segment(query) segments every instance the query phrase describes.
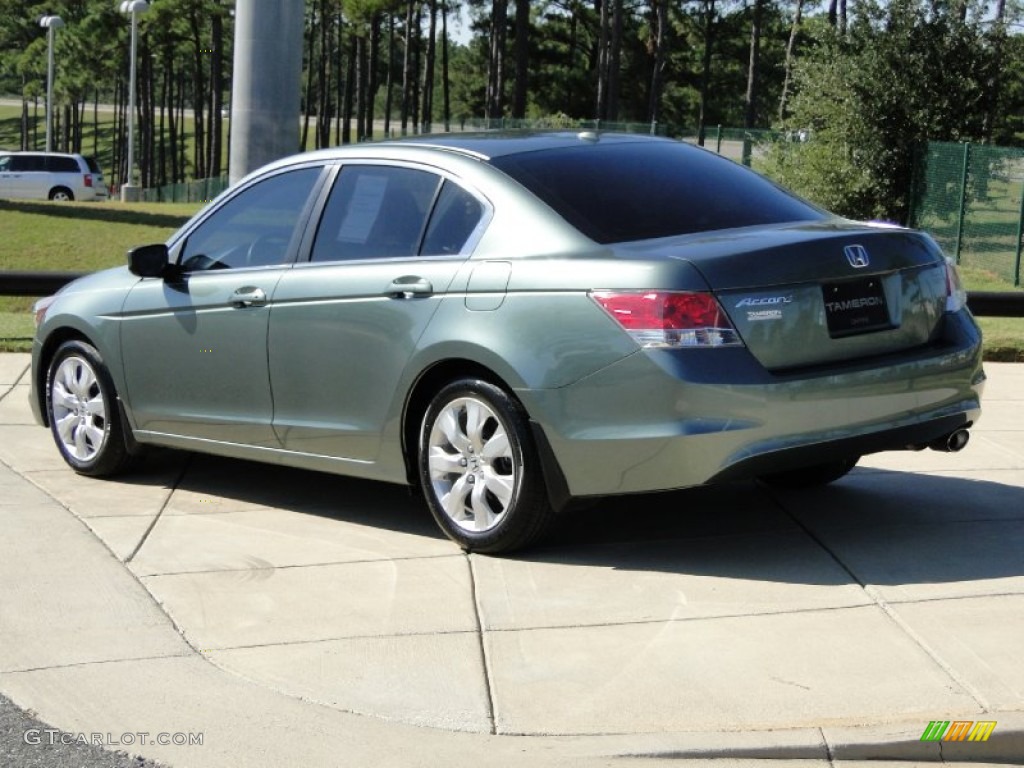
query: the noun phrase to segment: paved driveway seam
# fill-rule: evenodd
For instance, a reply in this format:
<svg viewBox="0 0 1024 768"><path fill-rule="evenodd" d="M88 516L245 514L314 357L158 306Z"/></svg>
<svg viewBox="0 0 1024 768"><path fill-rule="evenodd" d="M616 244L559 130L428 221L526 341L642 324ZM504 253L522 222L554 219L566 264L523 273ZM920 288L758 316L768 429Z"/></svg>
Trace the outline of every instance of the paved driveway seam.
<svg viewBox="0 0 1024 768"><path fill-rule="evenodd" d="M468 569L478 643L484 685L488 708L487 715L491 735L497 735L497 710L495 689L492 680L492 670L484 639L484 630L481 615L481 608L474 565L474 558L470 553L464 554Z"/></svg>
<svg viewBox="0 0 1024 768"><path fill-rule="evenodd" d="M374 564L385 562L401 562L446 559L460 557L460 554L440 554L438 555L417 555L369 558L361 560L332 560L319 562L243 567L234 568L230 567L214 569L181 571L173 571L143 574L140 578L147 579L157 578L217 574L242 573L265 571L279 571L308 568ZM229 515L239 513L216 513Z"/></svg>
<svg viewBox="0 0 1024 768"><path fill-rule="evenodd" d="M167 508L177 489L185 477L192 462L192 454L190 454L183 464L170 490L153 519L147 527L139 541L124 561L125 565L129 565L144 545L157 523L161 518L164 512Z"/></svg>
<svg viewBox="0 0 1024 768"><path fill-rule="evenodd" d="M830 547L783 504L774 490L769 490L767 496L787 514L815 542L857 583L874 604L964 692L973 698L984 713L990 711L990 706L985 697L946 661L916 632L907 624L872 585L864 583L844 561Z"/></svg>
<svg viewBox="0 0 1024 768"><path fill-rule="evenodd" d="M26 365L25 367L17 377L13 383L9 385L7 389L0 395L0 401L2 401L15 390L16 387L20 385L22 380L30 370L30 365Z"/></svg>
<svg viewBox="0 0 1024 768"><path fill-rule="evenodd" d="M984 696L959 673L935 650L925 641L923 637L909 626L898 613L872 586L868 585L865 590L892 621L941 668L960 688L974 699L983 712L991 712L991 706Z"/></svg>

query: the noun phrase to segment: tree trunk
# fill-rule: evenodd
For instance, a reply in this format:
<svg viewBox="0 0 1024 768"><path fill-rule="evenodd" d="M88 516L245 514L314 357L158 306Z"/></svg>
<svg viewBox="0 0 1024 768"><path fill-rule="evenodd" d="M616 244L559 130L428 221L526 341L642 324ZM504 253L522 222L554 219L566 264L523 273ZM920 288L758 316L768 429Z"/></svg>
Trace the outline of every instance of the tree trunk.
<svg viewBox="0 0 1024 768"><path fill-rule="evenodd" d="M391 125L391 114L393 106L393 76L395 45L395 37L394 33L395 23L395 19L394 14L389 12L387 16L388 20L388 48L385 91L384 126L384 133L385 137L390 137Z"/></svg>
<svg viewBox="0 0 1024 768"><path fill-rule="evenodd" d="M215 11L211 16L211 137L208 168L211 176L220 177L223 161L223 52L224 38L223 19L219 11Z"/></svg>
<svg viewBox="0 0 1024 768"><path fill-rule="evenodd" d="M400 111L401 132L404 136L407 132L412 102L412 85L414 78L412 67L413 58L412 54L413 36L413 10L416 0L408 0L406 7L402 78L402 95Z"/></svg>
<svg viewBox="0 0 1024 768"><path fill-rule="evenodd" d="M704 0L704 19L702 64L699 95L698 135L698 145L704 146L706 132L707 106L715 31L715 0Z"/></svg>
<svg viewBox="0 0 1024 768"><path fill-rule="evenodd" d="M608 79L607 119L617 121L619 117L620 84L621 76L621 55L623 31L623 0L613 0L613 15L610 48Z"/></svg>
<svg viewBox="0 0 1024 768"><path fill-rule="evenodd" d="M375 12L371 18L370 39L366 108L366 137L372 140L374 136L375 101L379 85L378 75L380 54L380 31L381 17L379 12Z"/></svg>
<svg viewBox="0 0 1024 768"><path fill-rule="evenodd" d="M496 119L502 117L504 109L504 69L505 45L507 30L507 0L492 0L491 27L489 45L488 78L485 105L485 119Z"/></svg>
<svg viewBox="0 0 1024 768"><path fill-rule="evenodd" d="M450 99L449 76L449 45L447 27L447 19L448 9L447 0L443 0L442 7L442 79L443 101L443 114L444 128L445 132L450 132Z"/></svg>
<svg viewBox="0 0 1024 768"><path fill-rule="evenodd" d="M594 116L599 121L607 118L607 84L609 68L610 16L608 10L608 0L594 0L597 6L595 9L598 13L599 26L597 50L597 76L596 99Z"/></svg>
<svg viewBox="0 0 1024 768"><path fill-rule="evenodd" d="M521 119L525 118L528 92L530 9L530 0L516 0L514 28L515 41L514 46L514 79L512 109L512 117Z"/></svg>
<svg viewBox="0 0 1024 768"><path fill-rule="evenodd" d="M432 129L434 81L436 46L437 6L436 0L429 0L429 34L424 65L422 93L422 132L429 133Z"/></svg>
<svg viewBox="0 0 1024 768"><path fill-rule="evenodd" d="M342 127L342 144L348 144L352 142L351 125L356 77L355 79L357 57L356 52L356 33L350 30L349 34L348 57L348 64L346 76L345 94Z"/></svg>
<svg viewBox="0 0 1024 768"><path fill-rule="evenodd" d="M649 97L648 120L653 123L659 121L663 74L666 62L665 49L665 39L668 11L667 0L654 0L655 20L654 62L652 71L650 92Z"/></svg>
<svg viewBox="0 0 1024 768"><path fill-rule="evenodd" d="M314 47L316 36L316 7L310 9L309 27L306 43L306 53L307 63L306 80L303 109L303 123L300 141L300 151L305 151L307 146L310 122L310 114L312 110L315 66L314 65Z"/></svg>
<svg viewBox="0 0 1024 768"><path fill-rule="evenodd" d="M363 142L366 137L365 114L365 105L367 92L366 51L366 36L360 33L355 39L355 75L356 85L355 94L356 142Z"/></svg>
<svg viewBox="0 0 1024 768"><path fill-rule="evenodd" d="M194 47L195 63L193 86L194 144L193 158L194 168L193 178L199 179L207 177L206 156L206 150L208 139L204 109L206 86L205 70L203 62L206 55L202 40L202 29L199 9L193 9L190 19Z"/></svg>
<svg viewBox="0 0 1024 768"><path fill-rule="evenodd" d="M784 78L780 100L778 117L780 123L784 121L786 116L786 109L792 75L794 59L794 53L796 41L802 21L803 0L797 0L794 18L789 37L786 50L784 69Z"/></svg>
<svg viewBox="0 0 1024 768"><path fill-rule="evenodd" d="M744 127L748 129L755 127L757 119L757 109L760 63L759 59L760 55L761 32L764 0L755 0L753 9L750 42L747 87L745 101L745 110Z"/></svg>
<svg viewBox="0 0 1024 768"><path fill-rule="evenodd" d="M1000 93L1002 69L1004 65L1002 58L1004 45L1006 37L1005 14L1005 0L998 0L995 10L995 16L991 25L992 54L995 65L989 78L989 83L986 89L987 99L983 121L982 130L983 139L988 143L992 140L998 115L998 98Z"/></svg>
<svg viewBox="0 0 1024 768"><path fill-rule="evenodd" d="M320 0L319 55L317 59L318 80L317 87L317 119L315 137L315 147L319 149L329 146L330 122L330 99L332 91L330 82L331 26L328 22L328 0Z"/></svg>

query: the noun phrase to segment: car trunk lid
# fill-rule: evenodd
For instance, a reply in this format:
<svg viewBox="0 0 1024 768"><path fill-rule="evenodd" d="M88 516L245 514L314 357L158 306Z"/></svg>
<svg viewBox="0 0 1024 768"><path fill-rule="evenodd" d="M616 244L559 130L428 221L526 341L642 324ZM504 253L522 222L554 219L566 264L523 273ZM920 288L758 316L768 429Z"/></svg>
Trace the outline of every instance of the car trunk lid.
<svg viewBox="0 0 1024 768"><path fill-rule="evenodd" d="M926 344L936 335L946 298L946 269L940 250L927 235L899 228L833 220L828 221L724 231L636 244L629 249L687 261L702 273L752 354L770 371L815 365L890 353Z"/></svg>

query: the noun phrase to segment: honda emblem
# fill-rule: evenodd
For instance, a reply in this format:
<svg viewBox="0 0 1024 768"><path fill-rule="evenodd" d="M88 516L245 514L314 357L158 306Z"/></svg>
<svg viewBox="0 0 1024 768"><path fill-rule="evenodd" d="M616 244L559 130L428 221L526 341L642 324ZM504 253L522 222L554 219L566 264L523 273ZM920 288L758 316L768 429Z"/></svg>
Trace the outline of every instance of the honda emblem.
<svg viewBox="0 0 1024 768"><path fill-rule="evenodd" d="M863 268L869 266L870 261L868 253L865 247L861 245L849 245L844 248L844 252L847 260L851 267L856 268Z"/></svg>

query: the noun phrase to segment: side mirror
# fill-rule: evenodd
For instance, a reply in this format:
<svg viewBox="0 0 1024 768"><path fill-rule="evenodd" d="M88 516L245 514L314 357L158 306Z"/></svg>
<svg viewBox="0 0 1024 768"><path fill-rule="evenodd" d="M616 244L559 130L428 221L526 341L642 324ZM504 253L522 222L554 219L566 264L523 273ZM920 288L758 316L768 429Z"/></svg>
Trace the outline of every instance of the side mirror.
<svg viewBox="0 0 1024 768"><path fill-rule="evenodd" d="M134 247L127 252L127 260L130 272L140 277L163 277L168 273L169 259L168 249L164 243Z"/></svg>

